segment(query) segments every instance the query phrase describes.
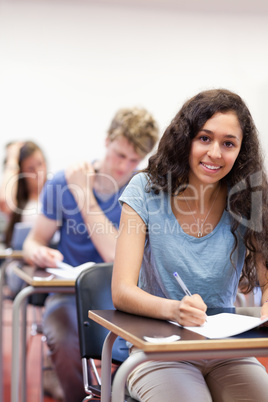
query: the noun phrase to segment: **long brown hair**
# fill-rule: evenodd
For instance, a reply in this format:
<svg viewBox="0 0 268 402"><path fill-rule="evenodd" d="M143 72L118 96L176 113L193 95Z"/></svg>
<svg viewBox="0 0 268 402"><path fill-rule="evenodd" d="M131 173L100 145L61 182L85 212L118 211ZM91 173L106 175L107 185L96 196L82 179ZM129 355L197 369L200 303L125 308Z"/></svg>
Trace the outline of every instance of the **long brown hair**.
<svg viewBox="0 0 268 402"><path fill-rule="evenodd" d="M245 103L240 96L226 89L216 89L201 92L186 102L168 126L160 140L157 152L149 159L148 166L145 170L149 177L149 188L157 192L161 191L168 192L173 196L187 186L189 179L189 159L191 144L193 139L204 125L215 113L232 111L236 113L239 122L243 133L242 145L238 156L232 169L225 178L229 188L237 188L237 192L231 192L228 201L228 208L233 218L231 230L235 239L234 252L238 243L238 237L237 230L240 223L249 222L254 211L254 220L250 220L250 225L245 225L243 240L247 250L244 267L242 272L241 281L246 284L245 291L250 291L256 286L257 278L255 266L255 258L256 252L260 252L268 268L268 187L258 135L253 119ZM254 190L258 190L261 195L258 202L254 201ZM256 187L256 177L258 178Z"/></svg>
<svg viewBox="0 0 268 402"><path fill-rule="evenodd" d="M16 197L16 203L17 207L15 211L12 212L6 231L5 236L5 243L8 248L11 244L12 235L15 223L20 222L21 220L21 212L25 207L29 199L29 193L26 180L21 173L22 173L22 165L23 161L34 154L34 152L39 151L44 155L42 150L37 144L32 141L26 141L21 148L20 151L18 164L20 169L18 175L18 187Z"/></svg>

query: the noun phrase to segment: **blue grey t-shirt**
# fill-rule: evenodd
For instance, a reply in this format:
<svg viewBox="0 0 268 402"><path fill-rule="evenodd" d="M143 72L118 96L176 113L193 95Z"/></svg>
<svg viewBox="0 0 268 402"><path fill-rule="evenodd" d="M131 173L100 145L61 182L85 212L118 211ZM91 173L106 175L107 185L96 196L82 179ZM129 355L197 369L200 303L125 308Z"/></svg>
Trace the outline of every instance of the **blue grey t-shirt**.
<svg viewBox="0 0 268 402"><path fill-rule="evenodd" d="M179 300L183 298L184 294L173 276L173 272L177 271L192 294L199 293L209 308L224 307L233 307L236 296L239 280L245 259L245 246L238 234L238 247L232 255L232 262L230 257L234 244L234 237L231 232L231 215L225 210L220 220L212 232L200 238L193 237L185 233L172 212L170 201L170 197L167 193L161 192L157 195L152 191L146 192L147 176L143 172L134 176L119 199L121 203L126 203L134 209L146 224L147 230L144 255L139 278L139 287L154 295Z"/></svg>

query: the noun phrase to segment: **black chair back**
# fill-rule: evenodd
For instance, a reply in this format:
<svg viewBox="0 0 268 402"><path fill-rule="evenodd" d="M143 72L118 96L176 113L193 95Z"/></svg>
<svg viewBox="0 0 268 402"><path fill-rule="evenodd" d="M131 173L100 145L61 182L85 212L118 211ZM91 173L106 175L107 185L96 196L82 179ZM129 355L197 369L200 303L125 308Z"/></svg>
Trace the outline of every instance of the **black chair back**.
<svg viewBox="0 0 268 402"><path fill-rule="evenodd" d="M109 309L114 309L111 293L111 283L113 264L111 263L99 263L83 271L77 278L75 287L76 291L76 295L78 322L80 349L81 358L101 359L101 355L103 343L108 332L108 330L88 318L88 310ZM128 349L125 342L122 338L118 337L113 346L112 357L114 363L119 364L123 362L128 357Z"/></svg>

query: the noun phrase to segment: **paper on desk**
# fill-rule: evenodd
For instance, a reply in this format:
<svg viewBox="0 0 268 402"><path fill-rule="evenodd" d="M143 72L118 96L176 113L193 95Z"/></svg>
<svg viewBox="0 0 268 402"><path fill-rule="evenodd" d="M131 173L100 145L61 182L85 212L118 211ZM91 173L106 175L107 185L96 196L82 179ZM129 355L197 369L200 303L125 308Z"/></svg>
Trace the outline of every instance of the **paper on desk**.
<svg viewBox="0 0 268 402"><path fill-rule="evenodd" d="M268 318L261 320L260 318L256 317L227 313L222 313L214 315L207 317L207 322L203 326L193 327L183 327L189 330L204 336L211 339L215 339L224 338L237 335L241 333L245 332L258 326L262 324L268 320ZM177 322L171 322L174 324L180 326Z"/></svg>
<svg viewBox="0 0 268 402"><path fill-rule="evenodd" d="M87 262L76 267L73 267L70 265L62 262L58 264L58 268L46 268L46 271L54 275L62 278L71 279L76 279L81 272L86 269L96 264L94 263L96 262Z"/></svg>

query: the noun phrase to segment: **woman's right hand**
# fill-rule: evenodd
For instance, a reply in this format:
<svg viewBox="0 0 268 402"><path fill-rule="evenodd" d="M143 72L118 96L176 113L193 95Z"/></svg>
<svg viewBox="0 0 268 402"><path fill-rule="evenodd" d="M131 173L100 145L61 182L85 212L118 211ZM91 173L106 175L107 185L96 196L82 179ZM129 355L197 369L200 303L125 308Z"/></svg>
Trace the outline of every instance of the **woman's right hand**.
<svg viewBox="0 0 268 402"><path fill-rule="evenodd" d="M24 144L24 142L14 142L7 146L6 151L6 166L11 165L18 165L19 161L20 151L22 147Z"/></svg>
<svg viewBox="0 0 268 402"><path fill-rule="evenodd" d="M10 144L6 148L6 155L4 165L4 172L2 180L0 186L0 210L9 216L12 214L17 205L17 194L18 182L17 178L20 170L19 163L20 150L24 142L15 142Z"/></svg>
<svg viewBox="0 0 268 402"><path fill-rule="evenodd" d="M206 321L207 316L206 314L207 306L204 302L200 295L196 294L190 296L186 296L180 301L179 308L176 313L176 320L180 325L185 326L199 326L203 325Z"/></svg>

